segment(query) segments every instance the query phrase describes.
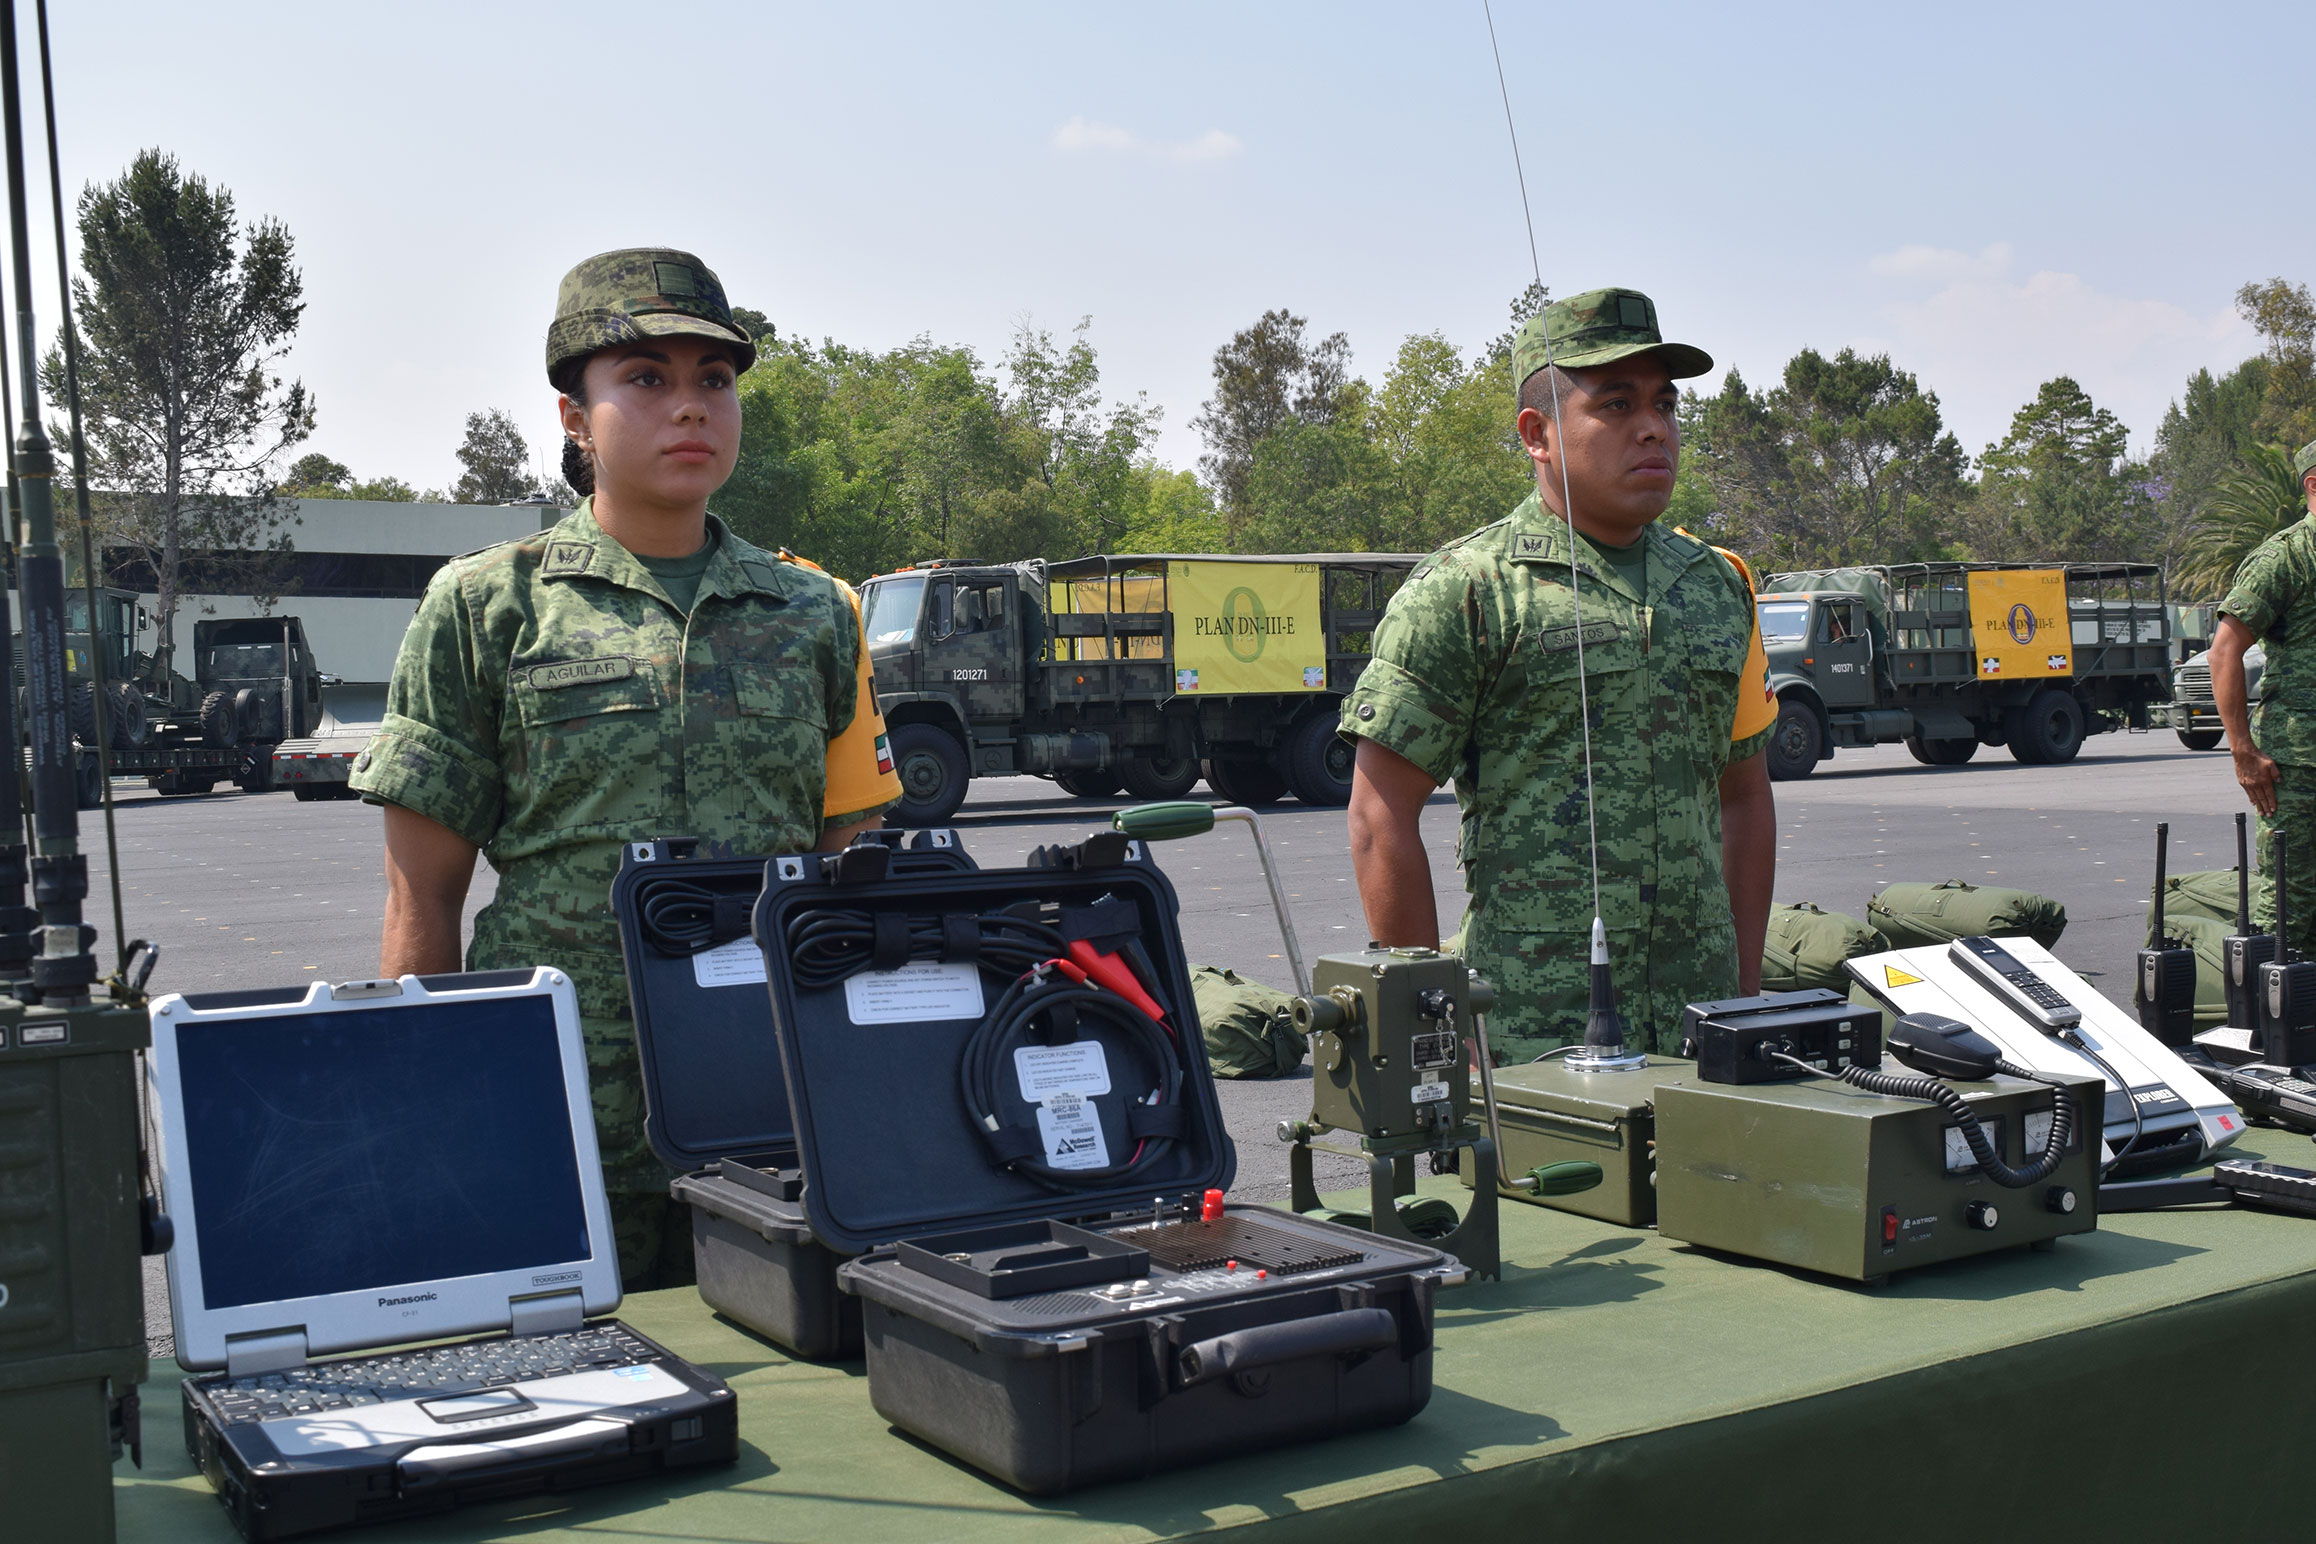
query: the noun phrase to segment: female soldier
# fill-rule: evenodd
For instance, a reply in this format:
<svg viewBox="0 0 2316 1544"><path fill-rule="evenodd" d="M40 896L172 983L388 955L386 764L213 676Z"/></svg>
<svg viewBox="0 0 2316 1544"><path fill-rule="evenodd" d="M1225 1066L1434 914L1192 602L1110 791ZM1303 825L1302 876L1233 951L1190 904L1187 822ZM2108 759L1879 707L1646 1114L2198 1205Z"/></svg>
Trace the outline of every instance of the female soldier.
<svg viewBox="0 0 2316 1544"><path fill-rule="evenodd" d="M742 419L734 382L756 357L713 272L683 251L630 249L590 258L565 276L546 348L548 378L561 394L565 475L585 499L550 530L455 559L434 576L401 648L381 731L357 762L352 786L385 809L387 895L381 974L457 971L461 913L478 851L499 874L496 898L477 915L467 969L558 966L575 981L586 1036L600 1153L628 1289L690 1282L689 1226L644 1138L643 1098L615 923L606 899L624 841L695 835L711 850L755 854L838 848L896 800L855 604L839 583L739 540L705 506L734 469Z"/></svg>

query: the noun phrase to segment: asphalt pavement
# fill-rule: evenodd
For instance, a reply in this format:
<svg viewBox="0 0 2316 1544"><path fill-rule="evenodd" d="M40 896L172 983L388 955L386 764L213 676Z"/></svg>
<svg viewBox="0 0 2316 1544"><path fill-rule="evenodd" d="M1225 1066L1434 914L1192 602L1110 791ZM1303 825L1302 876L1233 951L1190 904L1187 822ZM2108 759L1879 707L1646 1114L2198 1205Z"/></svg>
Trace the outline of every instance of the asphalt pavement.
<svg viewBox="0 0 2316 1544"><path fill-rule="evenodd" d="M2040 891L2066 904L2070 923L2056 953L2117 1002L2129 1002L2134 951L2143 943L2156 823L2172 822L2171 872L2227 867L2233 859L2233 813L2242 806L2226 751L2190 752L2162 733L2098 736L2066 767L2023 767L1996 750L1963 767L1923 768L1900 747L1841 752L1806 781L1776 785L1779 838L1777 896L1863 917L1869 897L1889 882L1955 878ZM383 903L379 811L356 802L297 803L287 792L164 799L124 782L115 788L126 932L162 945L151 990L190 992L375 975ZM1179 893L1187 957L1285 987L1289 974L1252 842L1243 826L1226 822L1212 834L1163 845L1157 855ZM1306 959L1366 942L1347 852L1344 813L1286 802L1262 816ZM953 822L983 867L1019 864L1031 848L1101 829L1123 801L1069 799L1039 778L985 780ZM1275 1126L1308 1111L1307 1070L1288 1080L1221 1083L1221 1102L1237 1152L1236 1199L1271 1200L1286 1195L1286 1157ZM1442 791L1423 818L1443 926L1451 929L1462 906L1452 797ZM94 855L88 915L108 941L113 933L101 817L84 816L84 847ZM160 1261L148 1261L148 1326L158 1354L170 1345ZM1322 1158L1321 1185L1338 1189L1363 1182L1353 1162ZM468 915L490 899L493 875L479 866Z"/></svg>

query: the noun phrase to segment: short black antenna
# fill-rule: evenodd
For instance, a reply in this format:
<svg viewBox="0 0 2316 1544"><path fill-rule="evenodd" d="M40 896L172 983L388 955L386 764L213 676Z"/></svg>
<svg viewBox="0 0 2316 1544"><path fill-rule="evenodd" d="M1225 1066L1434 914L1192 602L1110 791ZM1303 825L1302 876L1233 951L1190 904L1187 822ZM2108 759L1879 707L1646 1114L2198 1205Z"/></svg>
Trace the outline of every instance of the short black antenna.
<svg viewBox="0 0 2316 1544"><path fill-rule="evenodd" d="M2284 831L2279 828L2274 837L2274 878L2275 892L2274 954L2277 965L2287 964L2291 957L2287 951L2286 838Z"/></svg>
<svg viewBox="0 0 2316 1544"><path fill-rule="evenodd" d="M2237 936L2249 936L2251 928L2249 877L2250 863L2248 850L2247 817L2239 811L2235 816L2238 857L2236 868L2238 899L2236 930Z"/></svg>
<svg viewBox="0 0 2316 1544"><path fill-rule="evenodd" d="M2168 840L2168 822L2159 822L2156 833L2158 848L2156 855L2153 908L2148 943L2150 949L2162 949L2164 938L2164 905Z"/></svg>

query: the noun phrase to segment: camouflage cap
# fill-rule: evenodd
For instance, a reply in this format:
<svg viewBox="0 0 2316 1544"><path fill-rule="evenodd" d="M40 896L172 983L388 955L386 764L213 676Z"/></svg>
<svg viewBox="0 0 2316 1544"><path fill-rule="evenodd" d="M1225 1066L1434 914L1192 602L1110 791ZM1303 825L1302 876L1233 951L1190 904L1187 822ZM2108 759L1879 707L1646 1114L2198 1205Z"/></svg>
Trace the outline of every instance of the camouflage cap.
<svg viewBox="0 0 2316 1544"><path fill-rule="evenodd" d="M1512 349L1516 390L1549 361L1563 368L1578 369L1602 365L1643 352L1655 351L1675 380L1705 374L1714 367L1710 355L1692 346L1664 342L1653 303L1645 294L1629 289L1605 288L1551 303L1542 313L1522 323Z"/></svg>
<svg viewBox="0 0 2316 1544"><path fill-rule="evenodd" d="M2293 461L2296 476L2303 479L2309 474L2311 470L2316 470L2316 439L2298 449Z"/></svg>
<svg viewBox="0 0 2316 1544"><path fill-rule="evenodd" d="M694 334L734 344L742 372L755 363L755 347L747 332L733 318L720 280L694 255L673 249L626 249L596 255L576 265L561 281L556 314L547 336L546 363L550 378L559 365L607 347L651 337Z"/></svg>

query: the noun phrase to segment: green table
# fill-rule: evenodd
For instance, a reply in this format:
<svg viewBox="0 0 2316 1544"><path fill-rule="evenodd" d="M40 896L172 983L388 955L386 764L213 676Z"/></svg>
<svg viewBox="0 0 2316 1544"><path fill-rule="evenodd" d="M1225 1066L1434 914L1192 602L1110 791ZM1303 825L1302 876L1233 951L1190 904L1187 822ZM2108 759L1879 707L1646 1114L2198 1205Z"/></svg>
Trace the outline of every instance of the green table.
<svg viewBox="0 0 2316 1544"><path fill-rule="evenodd" d="M2316 1221L2230 1210L2122 1216L2045 1254L2018 1252L1919 1272L1872 1291L1704 1255L1639 1231L1507 1203L1504 1279L1441 1294L1434 1398L1412 1424L1042 1501L1023 1498L893 1433L872 1412L861 1366L797 1364L707 1312L691 1291L641 1294L621 1310L633 1325L731 1382L741 1399L742 1457L735 1467L564 1495L521 1498L357 1536L381 1544L407 1540L1142 1540L1242 1528L1276 1540L1564 1538L1826 1536L1845 1527L1875 1539L2083 1537L2304 1536L2289 1456L2316 1427ZM224 1513L183 1455L174 1364L158 1364L145 1392L146 1469L118 1468L121 1539L179 1544L234 1538ZM2243 1148L2315 1168L2307 1141L2259 1132ZM2215 1446L2226 1432L2268 1481L2214 1483L2245 1464Z"/></svg>

